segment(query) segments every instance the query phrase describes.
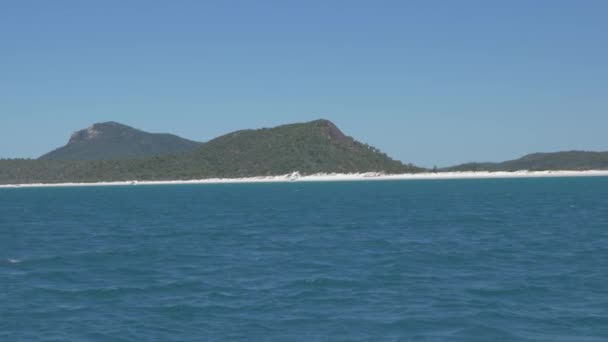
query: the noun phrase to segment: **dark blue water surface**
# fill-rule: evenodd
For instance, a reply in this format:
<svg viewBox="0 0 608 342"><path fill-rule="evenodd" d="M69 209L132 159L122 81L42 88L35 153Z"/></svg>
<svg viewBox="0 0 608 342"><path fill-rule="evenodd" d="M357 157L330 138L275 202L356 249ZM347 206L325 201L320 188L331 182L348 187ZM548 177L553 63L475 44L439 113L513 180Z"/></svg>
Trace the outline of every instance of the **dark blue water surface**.
<svg viewBox="0 0 608 342"><path fill-rule="evenodd" d="M462 180L379 182L194 185L14 189L0 189L0 341L524 341L608 341L608 178L558 178L552 179Z"/></svg>

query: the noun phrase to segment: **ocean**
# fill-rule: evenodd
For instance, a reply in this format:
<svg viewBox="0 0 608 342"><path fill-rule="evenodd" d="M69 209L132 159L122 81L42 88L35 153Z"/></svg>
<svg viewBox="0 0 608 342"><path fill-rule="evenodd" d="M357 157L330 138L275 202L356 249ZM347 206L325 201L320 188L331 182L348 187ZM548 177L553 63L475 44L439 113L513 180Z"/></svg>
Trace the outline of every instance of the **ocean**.
<svg viewBox="0 0 608 342"><path fill-rule="evenodd" d="M430 180L303 183L128 186L0 189L0 341L608 341L608 177L571 178Z"/></svg>

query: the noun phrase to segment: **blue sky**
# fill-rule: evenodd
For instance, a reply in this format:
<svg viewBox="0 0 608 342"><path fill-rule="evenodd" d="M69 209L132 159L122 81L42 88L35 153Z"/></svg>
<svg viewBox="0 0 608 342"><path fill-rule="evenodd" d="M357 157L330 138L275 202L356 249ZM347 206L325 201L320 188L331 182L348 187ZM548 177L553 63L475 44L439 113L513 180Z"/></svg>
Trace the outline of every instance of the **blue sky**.
<svg viewBox="0 0 608 342"><path fill-rule="evenodd" d="M326 118L332 120L348 134L377 147L400 160L426 166L442 166L469 161L494 161L514 158L529 152L573 149L608 150L608 1L283 1L37 1L19 0L0 3L0 157L34 157L66 143L70 133L96 122L114 120L150 131L175 133L187 138L203 141L233 130Z"/></svg>

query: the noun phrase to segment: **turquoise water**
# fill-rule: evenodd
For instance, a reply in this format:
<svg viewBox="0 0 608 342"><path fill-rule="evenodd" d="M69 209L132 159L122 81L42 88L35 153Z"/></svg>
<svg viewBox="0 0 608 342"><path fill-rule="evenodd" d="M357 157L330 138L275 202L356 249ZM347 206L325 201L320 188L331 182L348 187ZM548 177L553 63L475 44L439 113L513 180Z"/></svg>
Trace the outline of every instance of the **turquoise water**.
<svg viewBox="0 0 608 342"><path fill-rule="evenodd" d="M465 180L380 182L192 185L68 188L0 189L0 341L454 341L608 341L608 178L558 178L548 179Z"/></svg>

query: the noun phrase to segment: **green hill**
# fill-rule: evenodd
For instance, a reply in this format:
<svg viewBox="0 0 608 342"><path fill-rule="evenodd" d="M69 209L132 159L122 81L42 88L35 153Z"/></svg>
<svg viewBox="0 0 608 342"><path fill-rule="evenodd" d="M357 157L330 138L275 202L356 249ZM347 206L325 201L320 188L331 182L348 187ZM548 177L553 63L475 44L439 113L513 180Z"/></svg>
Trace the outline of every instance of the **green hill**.
<svg viewBox="0 0 608 342"><path fill-rule="evenodd" d="M379 171L390 173L417 171L417 168L406 166L374 148L345 135L329 120L318 120L307 123L286 125L268 129L238 131L212 140L194 152L193 159L205 161L207 167L219 174L226 174L232 176L242 176L284 174L295 171L307 174L323 172L338 172L336 173Z"/></svg>
<svg viewBox="0 0 608 342"><path fill-rule="evenodd" d="M530 154L518 159L495 163L468 163L455 166L444 169L443 171L508 171L529 170L533 171L554 170L603 170L608 169L608 152L569 151L564 152L542 153Z"/></svg>
<svg viewBox="0 0 608 342"><path fill-rule="evenodd" d="M38 158L44 160L100 160L140 158L172 153L190 151L200 146L200 143L181 138L172 134L149 133L115 122L108 122L104 123L97 123L86 129L75 132L66 145Z"/></svg>
<svg viewBox="0 0 608 342"><path fill-rule="evenodd" d="M303 174L373 172L396 173L419 172L423 169L394 160L375 148L357 141L341 132L334 124L327 120L318 120L312 122L279 126L274 128L238 131L219 137L201 145L192 151L137 159L93 160L0 160L0 184L116 181L135 180L181 180L190 179L247 177L281 175L297 171Z"/></svg>

